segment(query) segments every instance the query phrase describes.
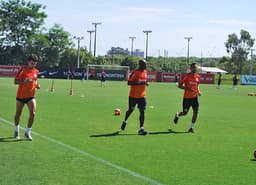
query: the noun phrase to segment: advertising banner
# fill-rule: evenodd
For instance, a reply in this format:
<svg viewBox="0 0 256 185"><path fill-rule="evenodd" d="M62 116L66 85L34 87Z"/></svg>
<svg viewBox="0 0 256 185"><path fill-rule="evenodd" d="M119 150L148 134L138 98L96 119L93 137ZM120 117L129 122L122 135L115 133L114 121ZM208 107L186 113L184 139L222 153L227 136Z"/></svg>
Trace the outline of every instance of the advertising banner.
<svg viewBox="0 0 256 185"><path fill-rule="evenodd" d="M256 85L256 76L254 75L241 75L241 79L239 80L241 80L241 84L244 85Z"/></svg>
<svg viewBox="0 0 256 185"><path fill-rule="evenodd" d="M0 65L0 76L5 77L14 77L16 75L20 68L20 66L12 66L4 65Z"/></svg>

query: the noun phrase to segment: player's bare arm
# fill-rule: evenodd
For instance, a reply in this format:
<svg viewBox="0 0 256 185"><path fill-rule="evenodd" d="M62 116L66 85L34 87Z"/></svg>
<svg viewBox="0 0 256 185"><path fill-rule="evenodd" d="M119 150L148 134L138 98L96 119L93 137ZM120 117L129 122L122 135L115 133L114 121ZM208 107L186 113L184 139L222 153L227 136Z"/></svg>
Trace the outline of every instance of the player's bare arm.
<svg viewBox="0 0 256 185"><path fill-rule="evenodd" d="M194 92L195 91L191 88L187 87L185 87L183 83L179 83L178 86L178 88L182 89L186 91Z"/></svg>

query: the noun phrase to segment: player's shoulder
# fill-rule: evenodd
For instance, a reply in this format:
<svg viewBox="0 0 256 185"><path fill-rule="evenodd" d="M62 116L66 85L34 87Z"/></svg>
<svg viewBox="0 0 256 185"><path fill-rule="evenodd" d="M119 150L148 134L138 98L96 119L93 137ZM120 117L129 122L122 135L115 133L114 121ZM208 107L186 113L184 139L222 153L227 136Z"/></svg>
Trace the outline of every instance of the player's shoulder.
<svg viewBox="0 0 256 185"><path fill-rule="evenodd" d="M25 66L21 66L19 69L18 73L20 73L26 71L27 71L27 67Z"/></svg>
<svg viewBox="0 0 256 185"><path fill-rule="evenodd" d="M34 68L34 72L39 73L39 70L36 68Z"/></svg>
<svg viewBox="0 0 256 185"><path fill-rule="evenodd" d="M27 66L22 66L18 69L21 70L26 70L27 68Z"/></svg>

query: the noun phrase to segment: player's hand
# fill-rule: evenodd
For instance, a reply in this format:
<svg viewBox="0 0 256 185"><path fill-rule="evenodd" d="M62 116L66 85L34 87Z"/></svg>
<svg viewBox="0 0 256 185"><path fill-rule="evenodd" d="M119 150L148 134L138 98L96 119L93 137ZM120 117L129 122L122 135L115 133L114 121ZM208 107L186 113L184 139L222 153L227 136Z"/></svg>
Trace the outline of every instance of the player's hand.
<svg viewBox="0 0 256 185"><path fill-rule="evenodd" d="M200 96L203 94L199 91L198 94Z"/></svg>
<svg viewBox="0 0 256 185"><path fill-rule="evenodd" d="M38 89L42 88L40 86L40 84L36 84L36 88Z"/></svg>

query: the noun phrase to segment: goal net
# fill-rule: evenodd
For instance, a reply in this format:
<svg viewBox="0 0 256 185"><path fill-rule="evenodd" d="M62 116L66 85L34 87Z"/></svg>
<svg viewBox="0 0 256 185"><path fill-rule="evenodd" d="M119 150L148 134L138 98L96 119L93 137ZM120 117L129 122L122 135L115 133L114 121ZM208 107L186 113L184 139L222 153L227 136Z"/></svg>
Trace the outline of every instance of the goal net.
<svg viewBox="0 0 256 185"><path fill-rule="evenodd" d="M123 81L128 79L128 77L130 70L129 66L122 66L104 65L98 65L88 64L86 72L87 80L96 80L101 79L101 76L104 71L106 79L107 80L112 80L119 81Z"/></svg>

